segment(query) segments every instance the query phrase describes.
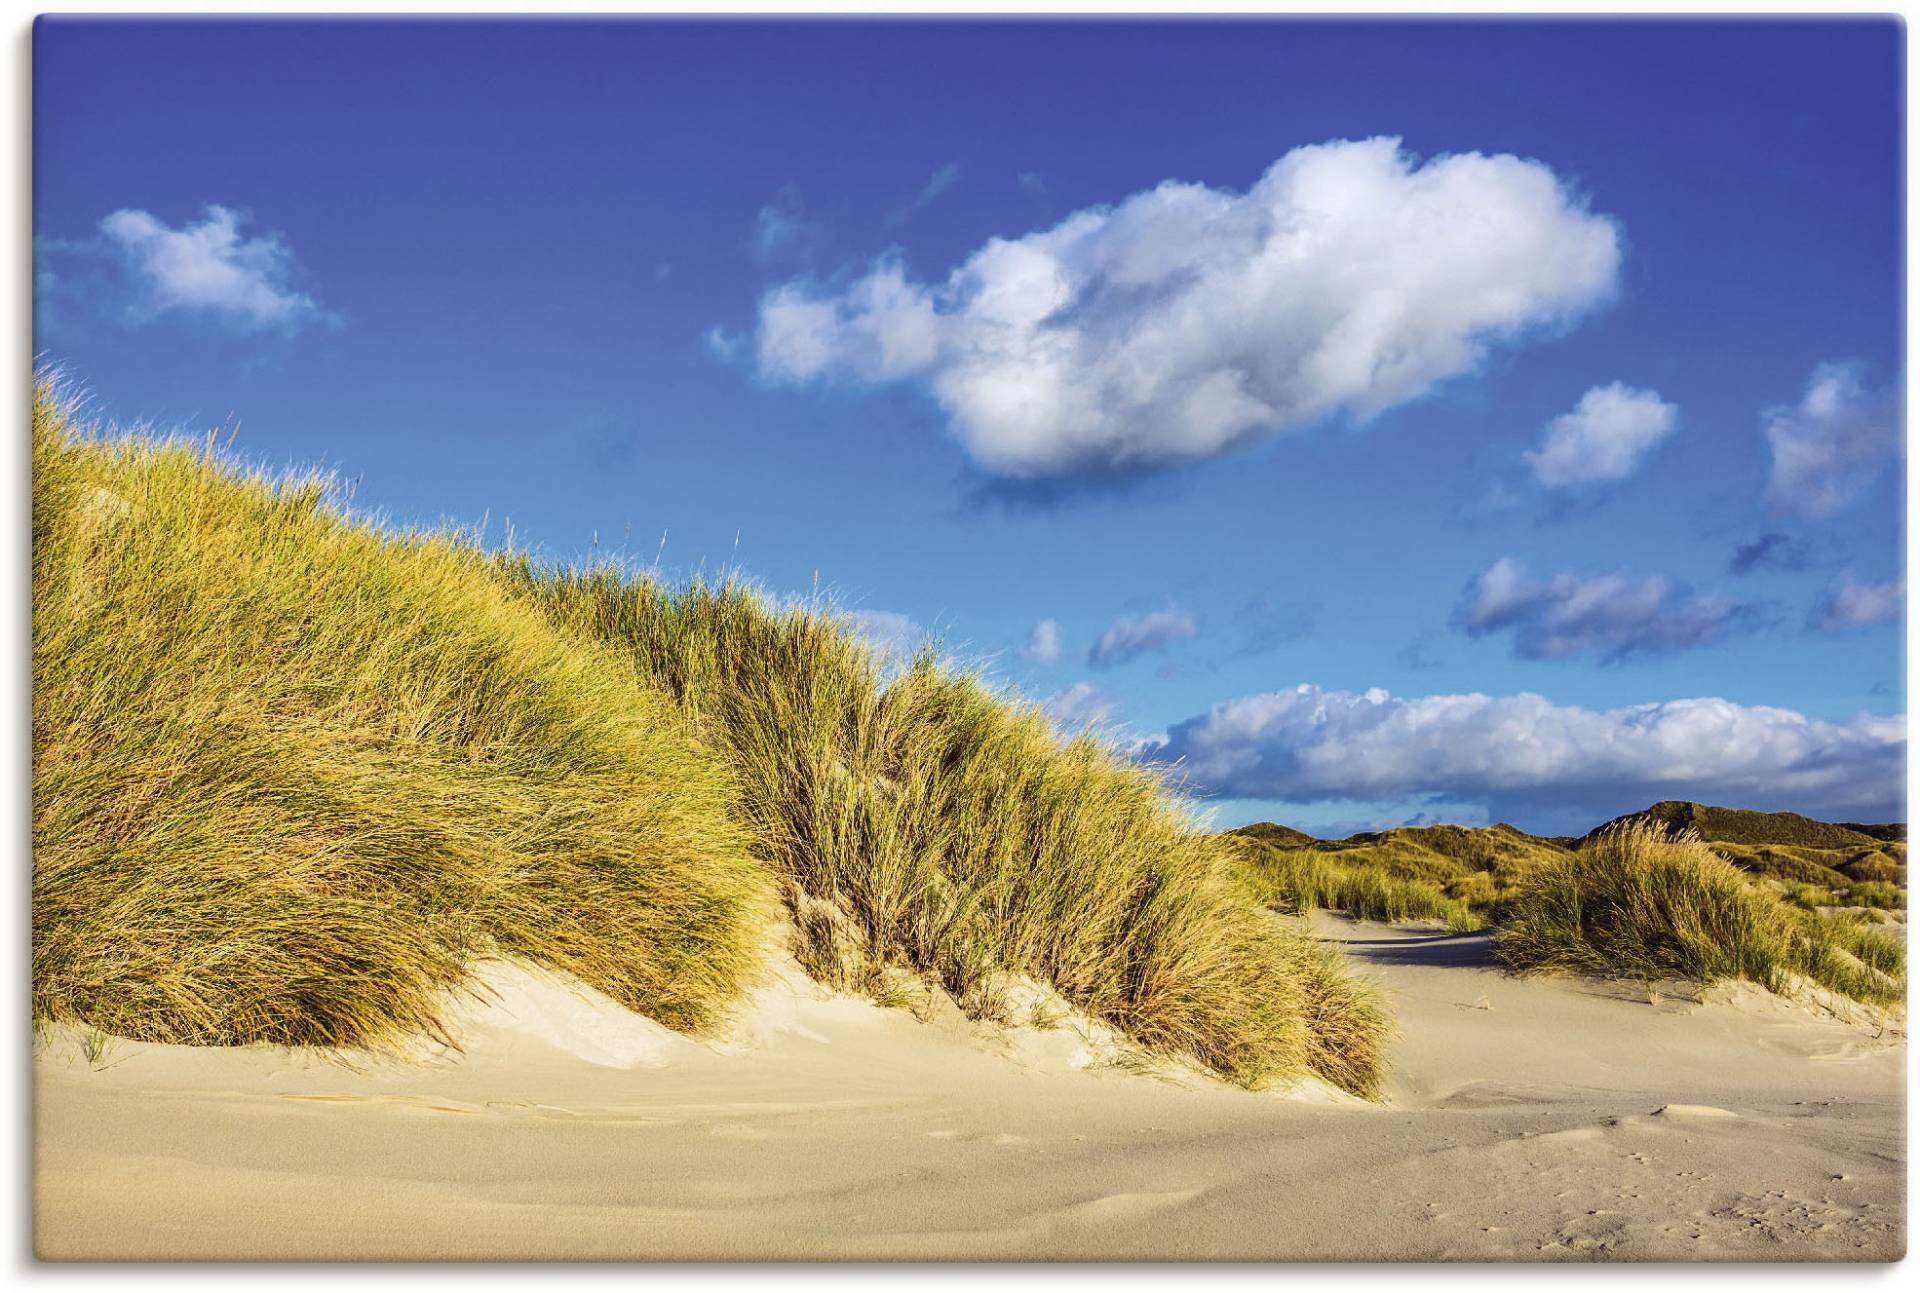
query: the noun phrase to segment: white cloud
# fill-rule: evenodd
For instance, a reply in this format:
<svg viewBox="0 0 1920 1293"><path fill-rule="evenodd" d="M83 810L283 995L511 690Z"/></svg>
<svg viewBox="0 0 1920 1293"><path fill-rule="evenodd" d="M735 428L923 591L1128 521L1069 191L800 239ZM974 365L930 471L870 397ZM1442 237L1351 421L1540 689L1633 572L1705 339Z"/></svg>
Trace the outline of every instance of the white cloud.
<svg viewBox="0 0 1920 1293"><path fill-rule="evenodd" d="M172 229L144 210L122 209L109 214L100 223L101 230L140 285L145 297L140 313L151 316L175 309L219 315L248 328L291 327L321 314L314 300L289 286L294 268L291 254L274 233L246 239L238 232L243 216L227 207L208 205L201 222Z"/></svg>
<svg viewBox="0 0 1920 1293"><path fill-rule="evenodd" d="M1088 663L1098 666L1116 665L1152 650L1161 649L1175 641L1194 637L1198 631L1197 622L1191 614L1177 607L1136 616L1122 616L1116 619L1088 651Z"/></svg>
<svg viewBox="0 0 1920 1293"><path fill-rule="evenodd" d="M1678 407L1661 399L1657 392L1632 388L1617 382L1586 391L1573 411L1550 420L1539 448L1524 455L1541 485L1556 487L1617 481L1633 474L1647 454L1678 427Z"/></svg>
<svg viewBox="0 0 1920 1293"><path fill-rule="evenodd" d="M1027 644L1020 654L1031 663L1050 666L1059 663L1066 654L1063 631L1057 620L1049 618L1037 622L1030 632Z"/></svg>
<svg viewBox="0 0 1920 1293"><path fill-rule="evenodd" d="M1468 585L1454 614L1454 624L1472 637L1511 631L1515 656L1543 661L1592 654L1605 661L1681 650L1713 643L1751 614L1751 608L1723 597L1695 595L1666 577L1655 575L1636 580L1619 573L1587 577L1564 572L1544 581L1531 580L1518 560L1504 556Z"/></svg>
<svg viewBox="0 0 1920 1293"><path fill-rule="evenodd" d="M1846 722L1821 721L1788 709L1741 705L1718 698L1684 699L1601 710L1555 705L1537 694L1398 697L1378 688L1359 693L1302 685L1290 690L1240 697L1175 725L1145 748L1155 760L1179 760L1196 790L1226 797L1300 802L1430 796L1486 800L1502 819L1570 810L1593 819L1662 798L1683 798L1748 807L1790 807L1827 816L1863 815L1884 819L1900 815L1904 783L1905 717L1864 715Z"/></svg>
<svg viewBox="0 0 1920 1293"><path fill-rule="evenodd" d="M908 616L897 612L874 610L840 612L839 617L885 661L896 664L908 662L923 647L931 643L931 635L927 629Z"/></svg>
<svg viewBox="0 0 1920 1293"><path fill-rule="evenodd" d="M1069 734L1076 734L1087 727L1105 725L1117 709L1117 700L1089 682L1080 681L1049 696L1040 702L1040 707L1057 728Z"/></svg>
<svg viewBox="0 0 1920 1293"><path fill-rule="evenodd" d="M884 259L842 291L794 281L771 290L760 304L758 360L763 379L779 382L919 380L929 388L965 449L986 470L1015 478L1134 469L1216 455L1257 436L1299 428L1339 412L1363 421L1476 367L1493 344L1582 316L1612 293L1622 250L1614 222L1592 213L1547 166L1508 155L1455 154L1418 162L1391 137L1297 148L1280 159L1244 194L1174 180L1014 239L992 238L936 285L909 280L897 259Z"/></svg>
<svg viewBox="0 0 1920 1293"><path fill-rule="evenodd" d="M1767 499L1777 511L1818 518L1834 515L1854 499L1901 448L1902 401L1895 395L1866 391L1852 367L1830 363L1817 367L1798 406L1772 408L1763 414L1763 428L1773 456Z"/></svg>
<svg viewBox="0 0 1920 1293"><path fill-rule="evenodd" d="M1829 633L1886 623L1898 619L1904 611L1905 579L1900 577L1881 584L1864 584L1857 582L1850 571L1817 610L1813 620L1814 626Z"/></svg>

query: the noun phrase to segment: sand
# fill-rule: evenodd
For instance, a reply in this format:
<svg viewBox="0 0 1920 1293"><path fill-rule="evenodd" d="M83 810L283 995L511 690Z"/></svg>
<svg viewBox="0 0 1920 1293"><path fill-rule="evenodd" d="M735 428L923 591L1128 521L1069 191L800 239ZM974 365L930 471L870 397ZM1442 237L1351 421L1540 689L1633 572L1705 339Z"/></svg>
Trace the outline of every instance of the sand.
<svg viewBox="0 0 1920 1293"><path fill-rule="evenodd" d="M1402 1029L1387 1103L1370 1107L1311 1084L1287 1093L1247 1093L1170 1066L1142 1066L1086 1021L997 1031L824 993L788 967L756 993L739 1029L718 1045L682 1038L554 975L501 964L485 968L494 998L461 1007L463 1048L347 1068L332 1057L262 1048L194 1049L112 1041L93 1059L79 1033L50 1029L36 1047L35 1244L41 1258L840 1259L1893 1260L1904 1254L1904 1037L1743 990L1660 1000L1583 980L1521 980L1493 968L1486 937L1322 919L1390 993Z"/></svg>

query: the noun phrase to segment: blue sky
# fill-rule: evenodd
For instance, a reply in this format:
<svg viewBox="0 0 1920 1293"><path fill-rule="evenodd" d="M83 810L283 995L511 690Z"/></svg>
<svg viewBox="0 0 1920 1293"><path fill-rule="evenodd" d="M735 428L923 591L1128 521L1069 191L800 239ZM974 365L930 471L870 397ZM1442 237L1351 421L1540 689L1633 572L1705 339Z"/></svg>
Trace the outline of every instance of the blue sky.
<svg viewBox="0 0 1920 1293"><path fill-rule="evenodd" d="M927 633L1071 721L1098 719L1147 758L1177 759L1222 824L1270 816L1321 831L1440 819L1571 830L1667 796L1869 819L1904 815L1902 48L1892 22L1788 23L215 23L41 20L35 31L36 344L114 421L191 429L238 424L238 449L268 463L324 461L359 481L357 500L402 521L478 523L564 560L620 548L679 577L736 564L777 594L828 588L882 638Z"/></svg>

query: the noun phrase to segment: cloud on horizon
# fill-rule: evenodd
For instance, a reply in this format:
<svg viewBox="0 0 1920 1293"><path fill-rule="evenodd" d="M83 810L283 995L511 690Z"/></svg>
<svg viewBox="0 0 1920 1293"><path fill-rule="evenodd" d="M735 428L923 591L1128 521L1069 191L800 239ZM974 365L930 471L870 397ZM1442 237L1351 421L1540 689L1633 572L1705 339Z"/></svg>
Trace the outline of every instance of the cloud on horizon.
<svg viewBox="0 0 1920 1293"><path fill-rule="evenodd" d="M1854 366L1828 362L1816 368L1798 405L1772 408L1763 413L1763 430L1772 458L1766 499L1776 512L1816 519L1829 518L1850 505L1902 449L1902 400L1896 392L1871 392L1864 387Z"/></svg>
<svg viewBox="0 0 1920 1293"><path fill-rule="evenodd" d="M1666 576L1654 575L1636 581L1621 573L1587 577L1563 572L1543 581L1530 579L1518 559L1504 556L1469 583L1453 616L1454 626L1474 638L1510 631L1514 656L1531 660L1562 660L1589 654L1608 664L1636 656L1662 654L1708 645L1755 616L1753 607L1721 597L1696 595Z"/></svg>
<svg viewBox="0 0 1920 1293"><path fill-rule="evenodd" d="M1661 399L1657 392L1632 388L1616 382L1587 390L1573 410L1550 420L1538 449L1524 453L1538 483L1551 489L1618 481L1634 474L1649 453L1679 427L1678 407Z"/></svg>
<svg viewBox="0 0 1920 1293"><path fill-rule="evenodd" d="M1554 704L1538 694L1396 696L1384 690L1330 691L1304 683L1288 690L1228 699L1142 743L1143 756L1158 762L1179 761L1193 791L1210 796L1302 803L1427 797L1484 802L1499 819L1598 820L1659 799L1679 797L1752 808L1789 808L1823 817L1893 819L1903 813L1905 716L1862 715L1846 722L1825 722L1782 707L1745 706L1719 698L1684 699L1599 710Z"/></svg>
<svg viewBox="0 0 1920 1293"><path fill-rule="evenodd" d="M1494 346L1580 318L1613 295L1622 253L1619 230L1543 164L1508 155L1450 154L1419 161L1391 137L1299 147L1284 155L1245 193L1171 180L1110 205L1079 210L1050 228L985 242L941 282L916 282L896 255L841 288L795 279L761 298L755 335L758 373L768 383L917 381L932 393L965 451L987 473L1014 478L1123 473L1216 456L1256 438L1300 428L1341 413L1361 423L1477 368Z"/></svg>
<svg viewBox="0 0 1920 1293"><path fill-rule="evenodd" d="M132 316L143 323L173 310L213 316L243 328L295 330L304 323L329 318L312 298L290 286L296 270L291 251L271 232L247 239L239 233L244 215L221 205L208 205L200 222L171 228L144 209L118 209L102 219L98 228L140 293Z"/></svg>

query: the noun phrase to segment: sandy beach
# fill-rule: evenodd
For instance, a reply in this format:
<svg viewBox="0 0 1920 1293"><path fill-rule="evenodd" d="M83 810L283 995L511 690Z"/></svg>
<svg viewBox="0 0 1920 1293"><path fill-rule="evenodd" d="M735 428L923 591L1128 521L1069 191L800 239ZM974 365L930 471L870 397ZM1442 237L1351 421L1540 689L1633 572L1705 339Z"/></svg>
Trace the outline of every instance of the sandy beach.
<svg viewBox="0 0 1920 1293"><path fill-rule="evenodd" d="M997 1032L824 993L790 971L762 988L726 1044L696 1044L546 975L496 966L494 1000L462 1011L463 1052L349 1068L316 1053L147 1046L115 1040L91 1063L79 1033L46 1034L36 1058L36 1249L43 1258L755 1259L778 1258L1893 1260L1904 1252L1904 1041L1745 990L1659 1001L1584 980L1520 980L1491 966L1486 936L1323 919L1319 922L1388 988L1402 1029L1386 1105L1371 1107L1320 1088L1254 1095L1186 1072L1115 1062L1109 1039L1078 1024Z"/></svg>

